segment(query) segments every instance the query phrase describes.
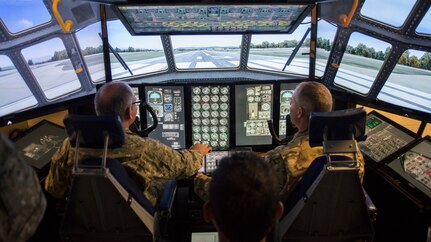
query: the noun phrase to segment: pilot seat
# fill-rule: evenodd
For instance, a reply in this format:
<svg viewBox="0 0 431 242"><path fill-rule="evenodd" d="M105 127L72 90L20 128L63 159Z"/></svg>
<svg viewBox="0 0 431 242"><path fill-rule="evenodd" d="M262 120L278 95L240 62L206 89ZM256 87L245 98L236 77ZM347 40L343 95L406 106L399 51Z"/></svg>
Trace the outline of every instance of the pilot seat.
<svg viewBox="0 0 431 242"><path fill-rule="evenodd" d="M63 241L161 241L167 238L167 222L169 218L176 189L176 181L169 181L166 185L163 196L159 204L155 207L145 198L135 182L129 177L125 169L118 160L107 158L108 149L120 148L124 143L125 137L119 116L92 116L70 115L65 118L64 122L72 147L76 148L72 182L67 201L65 213L60 229L60 234ZM103 150L103 154L99 157L78 157L78 148L93 148Z"/></svg>

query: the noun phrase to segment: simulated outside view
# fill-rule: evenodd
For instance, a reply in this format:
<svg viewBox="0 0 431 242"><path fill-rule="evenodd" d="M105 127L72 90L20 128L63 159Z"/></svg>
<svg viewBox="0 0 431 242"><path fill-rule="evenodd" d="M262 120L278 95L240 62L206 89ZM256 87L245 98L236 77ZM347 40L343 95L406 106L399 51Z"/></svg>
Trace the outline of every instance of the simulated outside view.
<svg viewBox="0 0 431 242"><path fill-rule="evenodd" d="M247 67L252 69L308 75L309 69L309 51L310 35L307 31L310 26L310 18L306 18L300 26L290 35L252 35ZM111 47L111 69L114 79L162 71L168 69L160 36L131 36L119 20L108 22L108 34ZM403 54L378 97L383 101L431 113L431 99L427 97L431 92L431 54L410 49ZM171 36L176 68L181 69L205 69L238 68L242 35L217 35L205 36L201 35L185 36ZM22 50L23 60L27 63L48 99L54 99L80 90L80 83L69 58L61 39L55 38ZM334 83L341 87L363 95L367 94L392 47L392 45L357 32L351 35ZM37 105L36 100L8 56L0 54L0 116ZM105 77L100 35L100 23L96 23L79 30L76 34L85 62L93 83L103 82ZM321 19L318 24L316 76L322 76L326 67L336 31L336 27ZM0 18L6 22L18 22L30 28L42 22L32 19L19 19L4 11L0 10ZM0 9L13 8L16 12L25 10L18 4L11 4L1 1ZM420 23L417 33L431 33L431 25ZM367 6L367 0L363 8L378 9L375 5L379 3L374 0L372 8ZM399 7L408 10L411 3L406 3L404 7L401 0ZM423 20L431 19L429 12ZM297 52L293 55L295 48Z"/></svg>

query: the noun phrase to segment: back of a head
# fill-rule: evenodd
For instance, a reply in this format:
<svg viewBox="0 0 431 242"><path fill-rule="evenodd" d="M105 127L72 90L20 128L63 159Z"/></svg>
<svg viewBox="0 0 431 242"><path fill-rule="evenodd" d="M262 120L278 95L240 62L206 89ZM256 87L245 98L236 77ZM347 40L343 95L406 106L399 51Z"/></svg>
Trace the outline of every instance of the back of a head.
<svg viewBox="0 0 431 242"><path fill-rule="evenodd" d="M277 187L277 179L271 166L253 152L242 152L240 153L235 153L229 157L226 157L221 160L218 167L213 174L213 178L210 185L210 205L214 214L214 218L220 230L228 240L232 242L243 241L251 242L256 241L261 241L266 235L272 226L275 220L275 213L279 200L279 193Z"/></svg>
<svg viewBox="0 0 431 242"><path fill-rule="evenodd" d="M119 115L123 121L125 113L127 108L133 101L134 95L132 90L130 86L126 83L118 81L114 81L103 85L96 94L94 103L97 116L98 115Z"/></svg>
<svg viewBox="0 0 431 242"><path fill-rule="evenodd" d="M295 90L299 99L300 105L305 109L307 113L312 112L328 112L332 111L332 96L330 92L326 86L320 83L313 81L306 81L308 82L303 82L298 85Z"/></svg>

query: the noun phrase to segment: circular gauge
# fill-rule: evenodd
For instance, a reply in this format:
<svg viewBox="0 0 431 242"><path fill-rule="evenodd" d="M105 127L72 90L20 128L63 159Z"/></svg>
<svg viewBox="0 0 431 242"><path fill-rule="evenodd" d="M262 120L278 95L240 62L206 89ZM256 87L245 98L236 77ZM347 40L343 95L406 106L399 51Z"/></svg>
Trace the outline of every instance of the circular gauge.
<svg viewBox="0 0 431 242"><path fill-rule="evenodd" d="M256 126L258 127L262 127L263 126L262 122L257 122Z"/></svg>
<svg viewBox="0 0 431 242"><path fill-rule="evenodd" d="M193 139L196 140L200 140L201 139L201 135L198 133L194 133L193 135Z"/></svg>
<svg viewBox="0 0 431 242"><path fill-rule="evenodd" d="M196 110L200 110L201 109L201 105L198 103L194 103L193 105L193 109Z"/></svg>
<svg viewBox="0 0 431 242"><path fill-rule="evenodd" d="M205 118L206 119L202 119L202 124L205 125L209 125L210 122L209 119ZM205 132L205 131L204 130L204 132Z"/></svg>
<svg viewBox="0 0 431 242"><path fill-rule="evenodd" d="M166 122L170 122L174 121L174 118L172 113L166 113L164 117L164 121Z"/></svg>
<svg viewBox="0 0 431 242"><path fill-rule="evenodd" d="M164 102L167 103L171 103L172 101L172 95L168 94L167 93L164 97Z"/></svg>
<svg viewBox="0 0 431 242"><path fill-rule="evenodd" d="M255 100L253 96L248 96L247 99L248 102L254 102L254 100Z"/></svg>
<svg viewBox="0 0 431 242"><path fill-rule="evenodd" d="M228 100L228 96L227 95L223 95L220 97L220 101L223 102L227 102Z"/></svg>
<svg viewBox="0 0 431 242"><path fill-rule="evenodd" d="M208 111L203 111L202 113L202 117L207 118L210 116L210 112Z"/></svg>
<svg viewBox="0 0 431 242"><path fill-rule="evenodd" d="M204 95L203 97L202 95L202 101L205 102L209 102L210 101L210 97L208 95Z"/></svg>
<svg viewBox="0 0 431 242"><path fill-rule="evenodd" d="M200 125L201 124L201 120L199 119L193 119L192 123L194 124L192 125Z"/></svg>
<svg viewBox="0 0 431 242"><path fill-rule="evenodd" d="M214 110L218 110L219 108L219 104L217 103L212 103L211 105L211 109Z"/></svg>
<svg viewBox="0 0 431 242"><path fill-rule="evenodd" d="M202 139L208 141L210 139L210 135L207 133L203 133L202 135Z"/></svg>
<svg viewBox="0 0 431 242"><path fill-rule="evenodd" d="M208 144L210 143L206 140L201 141L202 144Z"/></svg>
<svg viewBox="0 0 431 242"><path fill-rule="evenodd" d="M200 94L201 92L201 88L200 87L197 87L193 88L193 93L196 94Z"/></svg>
<svg viewBox="0 0 431 242"><path fill-rule="evenodd" d="M222 87L220 91L221 91L222 94L228 94L229 92L229 88L227 87Z"/></svg>
<svg viewBox="0 0 431 242"><path fill-rule="evenodd" d="M248 89L247 90L246 95L249 96L253 96L255 94L254 89L250 88Z"/></svg>
<svg viewBox="0 0 431 242"><path fill-rule="evenodd" d="M205 94L209 94L210 92L210 88L209 87L205 87L202 89L202 93Z"/></svg>
<svg viewBox="0 0 431 242"><path fill-rule="evenodd" d="M211 88L211 93L217 95L215 94L219 94L220 90L218 87L215 87Z"/></svg>
<svg viewBox="0 0 431 242"><path fill-rule="evenodd" d="M213 132L214 133L218 131L218 127L216 126L211 126L210 130L211 128L211 132Z"/></svg>
<svg viewBox="0 0 431 242"><path fill-rule="evenodd" d="M201 130L203 131L201 132L208 133L210 130L209 126L202 126Z"/></svg>
<svg viewBox="0 0 431 242"><path fill-rule="evenodd" d="M219 96L213 95L211 97L211 101L214 102L218 102L219 100Z"/></svg>
<svg viewBox="0 0 431 242"><path fill-rule="evenodd" d="M224 126L225 124L226 126L228 122L226 118L222 118L221 120L220 118L220 124Z"/></svg>
<svg viewBox="0 0 431 242"><path fill-rule="evenodd" d="M219 116L219 115L218 111L212 111L211 113L211 117L215 118Z"/></svg>
<svg viewBox="0 0 431 242"><path fill-rule="evenodd" d="M197 118L201 116L201 113L198 111L193 111L193 117Z"/></svg>
<svg viewBox="0 0 431 242"><path fill-rule="evenodd" d="M219 129L220 132L225 133L227 132L227 127L225 126L220 126Z"/></svg>
<svg viewBox="0 0 431 242"><path fill-rule="evenodd" d="M228 104L224 103L223 102L220 106L221 110L228 110L229 107Z"/></svg>
<svg viewBox="0 0 431 242"><path fill-rule="evenodd" d="M177 112L181 112L182 111L182 107L179 105L175 105L174 107L174 111Z"/></svg>
<svg viewBox="0 0 431 242"><path fill-rule="evenodd" d="M256 123L254 122L252 122L248 125L251 125L249 126L253 128L256 127Z"/></svg>
<svg viewBox="0 0 431 242"><path fill-rule="evenodd" d="M208 103L203 103L202 105L202 109L205 110L209 110L210 108L210 104Z"/></svg>
<svg viewBox="0 0 431 242"><path fill-rule="evenodd" d="M211 141L211 144L210 142L211 147L217 147L218 146L218 142L216 141Z"/></svg>
<svg viewBox="0 0 431 242"><path fill-rule="evenodd" d="M262 101L265 102L270 102L271 100L271 95L267 94L263 94L265 95L262 95Z"/></svg>
<svg viewBox="0 0 431 242"><path fill-rule="evenodd" d="M194 95L192 99L193 99L194 102L199 102L201 100L200 96L196 95Z"/></svg>
<svg viewBox="0 0 431 242"><path fill-rule="evenodd" d="M226 133L220 133L220 139L225 140L227 140L228 137Z"/></svg>
<svg viewBox="0 0 431 242"><path fill-rule="evenodd" d="M220 146L223 147L227 147L227 142L225 141L220 141Z"/></svg>
<svg viewBox="0 0 431 242"><path fill-rule="evenodd" d="M211 120L211 125L218 125L219 122L218 119L214 118L212 119Z"/></svg>
<svg viewBox="0 0 431 242"><path fill-rule="evenodd" d="M194 131L192 132L198 132L196 133L200 132L201 129L200 126L193 126L192 130Z"/></svg>
<svg viewBox="0 0 431 242"><path fill-rule="evenodd" d="M198 140L194 140L193 143L193 145L202 143Z"/></svg>
<svg viewBox="0 0 431 242"><path fill-rule="evenodd" d="M268 103L263 103L261 107L262 109L262 110L266 111L270 110L270 104Z"/></svg>
<svg viewBox="0 0 431 242"><path fill-rule="evenodd" d="M228 116L228 112L226 111L221 111L220 114L221 117L226 118Z"/></svg>
<svg viewBox="0 0 431 242"><path fill-rule="evenodd" d="M289 114L290 112L290 104L283 104L281 105L280 106L280 113L283 115Z"/></svg>
<svg viewBox="0 0 431 242"><path fill-rule="evenodd" d="M214 140L218 140L218 138L219 138L217 133L212 133L211 135L211 139Z"/></svg>

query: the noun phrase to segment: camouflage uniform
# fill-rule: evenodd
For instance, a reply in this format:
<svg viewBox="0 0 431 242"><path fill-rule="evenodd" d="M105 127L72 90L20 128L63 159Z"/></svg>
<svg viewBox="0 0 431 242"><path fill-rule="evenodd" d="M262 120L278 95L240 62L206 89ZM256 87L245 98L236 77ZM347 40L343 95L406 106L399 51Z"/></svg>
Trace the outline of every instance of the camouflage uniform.
<svg viewBox="0 0 431 242"><path fill-rule="evenodd" d="M145 197L154 205L156 204L161 195L166 179L179 179L188 177L193 175L201 168L202 156L199 151L189 150L182 150L176 151L156 140L148 138L143 138L126 129L125 132L125 142L122 147L108 150L108 157L118 159L127 170L129 174L143 192ZM64 198L71 182L71 175L74 164L74 158L75 150L70 144L69 140L66 138L59 150L52 156L51 168L45 183L45 188L49 193L58 198ZM87 156L101 156L102 150L79 148L80 157Z"/></svg>
<svg viewBox="0 0 431 242"><path fill-rule="evenodd" d="M36 230L44 214L46 206L46 201L39 183L39 181L33 169L19 156L12 143L4 136L0 134L0 241L25 241L30 238Z"/></svg>
<svg viewBox="0 0 431 242"><path fill-rule="evenodd" d="M279 146L267 153L265 160L271 163L275 168L279 183L280 194L282 200L285 200L289 194L302 177L306 170L314 159L323 155L323 147L320 146L316 147L310 147L308 131L304 132L300 132L296 133L293 139L287 145ZM364 160L360 152L358 152L357 157L360 167L359 175L362 182L364 172ZM352 155L346 154L348 156Z"/></svg>
<svg viewBox="0 0 431 242"><path fill-rule="evenodd" d="M308 132L296 133L293 139L287 145L279 146L270 151L266 155L265 160L273 165L276 171L277 177L279 182L279 186L281 198L284 201L293 188L300 180L302 176L313 160L318 157L323 155L323 148L320 146L311 148L309 145L309 137ZM209 199L209 185L211 178L202 174L200 174L195 177L194 186L195 193L203 200L208 201ZM364 160L362 154L358 152L357 156L360 167L359 175L362 182L364 171ZM348 153L347 156L351 156Z"/></svg>

